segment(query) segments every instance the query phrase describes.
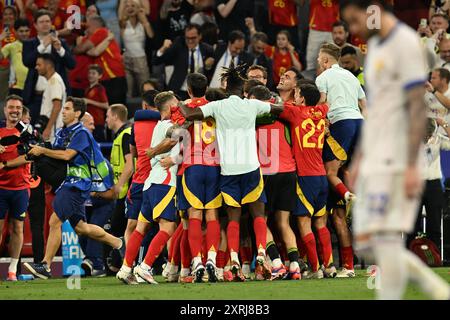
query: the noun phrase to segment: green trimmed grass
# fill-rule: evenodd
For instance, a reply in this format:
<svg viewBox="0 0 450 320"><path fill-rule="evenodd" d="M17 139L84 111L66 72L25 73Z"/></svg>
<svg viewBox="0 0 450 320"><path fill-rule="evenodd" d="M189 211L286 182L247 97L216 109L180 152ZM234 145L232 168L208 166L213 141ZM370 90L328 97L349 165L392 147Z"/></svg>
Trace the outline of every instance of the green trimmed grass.
<svg viewBox="0 0 450 320"><path fill-rule="evenodd" d="M160 275L155 278L160 285L152 285L126 286L113 277L101 278L81 278L81 290L67 290L67 279L36 280L25 282L0 282L0 300L31 299L69 300L92 299L129 299L133 300L146 299L181 300L185 299L206 300L231 299L235 300L256 299L280 300L291 299L296 300L317 299L322 300L345 299L374 299L374 291L367 288L367 278L364 271L357 271L358 277L351 279L325 279L315 280L259 282L254 280L243 283L186 284L170 283L165 283ZM405 299L427 299L416 286L409 285ZM437 268L433 270L450 283L450 268Z"/></svg>

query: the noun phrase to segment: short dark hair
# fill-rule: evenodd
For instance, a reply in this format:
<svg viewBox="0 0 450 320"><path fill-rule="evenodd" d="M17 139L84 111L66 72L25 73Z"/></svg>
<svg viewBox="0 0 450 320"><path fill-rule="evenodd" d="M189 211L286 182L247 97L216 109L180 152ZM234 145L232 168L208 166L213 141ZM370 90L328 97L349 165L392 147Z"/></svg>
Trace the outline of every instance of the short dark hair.
<svg viewBox="0 0 450 320"><path fill-rule="evenodd" d="M296 80L299 80L304 78L304 77L301 72L297 69L293 67L290 68L286 71L290 71L295 73Z"/></svg>
<svg viewBox="0 0 450 320"><path fill-rule="evenodd" d="M205 75L204 75L200 73L189 73L186 80L187 82L187 86L190 90L194 97L200 98L199 97L204 97L208 84L208 80Z"/></svg>
<svg viewBox="0 0 450 320"><path fill-rule="evenodd" d="M20 18L16 20L14 24L14 29L17 30L22 27L26 27L30 28L30 24L28 20L26 19L25 19Z"/></svg>
<svg viewBox="0 0 450 320"><path fill-rule="evenodd" d="M259 85L252 87L248 92L248 98L253 97L259 100L266 101L271 99L272 97L272 95L269 89L263 85Z"/></svg>
<svg viewBox="0 0 450 320"><path fill-rule="evenodd" d="M154 107L155 105L155 100L154 102L155 96L160 92L157 90L146 90L142 95L142 100L148 105Z"/></svg>
<svg viewBox="0 0 450 320"><path fill-rule="evenodd" d="M268 43L268 36L263 32L255 32L251 37L251 41L261 41L265 43Z"/></svg>
<svg viewBox="0 0 450 320"><path fill-rule="evenodd" d="M370 6L375 4L381 6L384 10L391 11L393 10L392 5L385 0L341 0L340 3L340 8L341 12L348 6L352 5L365 10Z"/></svg>
<svg viewBox="0 0 450 320"><path fill-rule="evenodd" d="M448 69L444 68L438 68L433 71L435 71L439 73L440 78L442 78L446 79L446 82L449 83L450 81L450 71Z"/></svg>
<svg viewBox="0 0 450 320"><path fill-rule="evenodd" d="M161 91L161 86L159 80L155 78L150 78L142 83L141 88L140 88L142 93L144 93L144 85L149 84L153 86L156 90Z"/></svg>
<svg viewBox="0 0 450 320"><path fill-rule="evenodd" d="M98 15L95 15L88 18L89 21L92 21L90 20L94 21L102 27L105 27L106 25L105 21L102 17Z"/></svg>
<svg viewBox="0 0 450 320"><path fill-rule="evenodd" d="M357 55L357 51L356 50L353 46L347 45L341 49L341 53L340 56L342 57L346 55Z"/></svg>
<svg viewBox="0 0 450 320"><path fill-rule="evenodd" d="M11 100L18 100L22 102L23 105L23 98L21 96L14 94L10 94L12 95L8 95L5 99L5 102L7 102Z"/></svg>
<svg viewBox="0 0 450 320"><path fill-rule="evenodd" d="M90 66L89 64L88 70L93 70L99 73L99 75L102 75L103 73L103 69L100 65L96 64L91 64Z"/></svg>
<svg viewBox="0 0 450 320"><path fill-rule="evenodd" d="M246 81L244 85L244 93L248 93L246 94L248 95L252 88L264 84L260 81L255 79L250 79Z"/></svg>
<svg viewBox="0 0 450 320"><path fill-rule="evenodd" d="M336 45L331 43L325 43L321 45L320 50L321 51L333 57L334 59L339 60L341 52L340 48Z"/></svg>
<svg viewBox="0 0 450 320"><path fill-rule="evenodd" d="M346 33L347 32L348 34L349 30L349 27L347 23L344 21L340 20L333 23L332 28L334 29L336 27L343 27Z"/></svg>
<svg viewBox="0 0 450 320"><path fill-rule="evenodd" d="M229 43L233 43L238 40L245 40L245 35L242 31L238 30L234 30L230 32L228 36L228 41Z"/></svg>
<svg viewBox="0 0 450 320"><path fill-rule="evenodd" d="M165 104L170 100L174 98L175 98L175 94L171 91L164 91L157 94L154 99L155 105L156 107L160 112L166 109Z"/></svg>
<svg viewBox="0 0 450 320"><path fill-rule="evenodd" d="M84 99L70 96L68 98L67 96L66 103L71 101L74 111L77 112L75 111L80 111L80 115L77 120L81 120L85 113L86 113L87 107L85 102Z"/></svg>
<svg viewBox="0 0 450 320"><path fill-rule="evenodd" d="M288 30L284 29L282 30L281 30L277 33L277 37L280 34L284 34L290 42L291 40L291 35Z"/></svg>
<svg viewBox="0 0 450 320"><path fill-rule="evenodd" d="M305 102L307 106L315 106L320 100L321 95L320 92L317 87L311 84L303 84L299 86L301 96L305 98Z"/></svg>
<svg viewBox="0 0 450 320"><path fill-rule="evenodd" d="M205 96L206 100L211 102L225 99L229 96L227 94L223 89L219 88L208 88L206 91Z"/></svg>
<svg viewBox="0 0 450 320"><path fill-rule="evenodd" d="M432 15L430 19L430 22L433 18L437 17L441 17L447 21L448 23L449 21L449 16L443 13L436 13Z"/></svg>
<svg viewBox="0 0 450 320"><path fill-rule="evenodd" d="M41 17L47 15L51 20L51 15L50 11L49 11L45 9L40 9L38 10L37 10L34 16L34 21L37 22L37 20Z"/></svg>
<svg viewBox="0 0 450 320"><path fill-rule="evenodd" d="M55 59L51 54L47 53L42 53L44 54L39 54L37 55L37 59L41 58L42 59L46 62L49 63L55 68L56 63Z"/></svg>
<svg viewBox="0 0 450 320"><path fill-rule="evenodd" d="M247 70L247 76L248 78L248 73L253 70L260 70L263 74L264 79L267 79L268 77L267 69L264 67L260 65L254 65L250 66Z"/></svg>
<svg viewBox="0 0 450 320"><path fill-rule="evenodd" d="M185 28L185 32L189 30L196 29L199 35L201 34L201 28L199 24L193 23L189 23Z"/></svg>
<svg viewBox="0 0 450 320"><path fill-rule="evenodd" d="M15 20L17 17L17 11L15 7L10 5L8 5L4 7L4 11L2 12L5 12L7 10L11 10L13 13Z"/></svg>

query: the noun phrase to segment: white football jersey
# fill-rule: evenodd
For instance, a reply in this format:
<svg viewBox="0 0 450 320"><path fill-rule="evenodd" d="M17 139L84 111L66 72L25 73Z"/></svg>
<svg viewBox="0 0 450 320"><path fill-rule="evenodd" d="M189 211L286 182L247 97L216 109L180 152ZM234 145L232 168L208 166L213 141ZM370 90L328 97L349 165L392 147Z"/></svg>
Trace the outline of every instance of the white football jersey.
<svg viewBox="0 0 450 320"><path fill-rule="evenodd" d="M178 165L176 164L172 166L168 169L163 168L160 163L160 160L168 156L172 156L173 157L179 154L179 143L177 143L173 149L169 152L162 154L156 156L150 160L152 169L148 178L146 179L143 190L147 190L152 184L160 184L172 186L176 186L176 176L178 168ZM160 120L155 127L152 135L151 148L155 147L166 138L166 134L169 128L173 126L173 123L169 120Z"/></svg>
<svg viewBox="0 0 450 320"><path fill-rule="evenodd" d="M423 83L427 80L427 71L425 55L419 38L414 30L399 21L396 26L383 41L377 36L372 37L368 43L368 53L365 66L366 87L368 91L367 98L368 113L363 127L362 140L361 144L363 155L361 166L361 174L376 174L381 173L390 174L404 171L407 164L408 140L408 111L405 106L408 89Z"/></svg>

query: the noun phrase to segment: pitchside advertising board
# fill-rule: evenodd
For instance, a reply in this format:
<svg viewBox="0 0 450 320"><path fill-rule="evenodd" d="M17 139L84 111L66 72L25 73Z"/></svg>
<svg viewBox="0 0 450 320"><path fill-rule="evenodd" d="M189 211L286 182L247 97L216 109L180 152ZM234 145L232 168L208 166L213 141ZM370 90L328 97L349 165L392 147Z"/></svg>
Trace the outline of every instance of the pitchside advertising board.
<svg viewBox="0 0 450 320"><path fill-rule="evenodd" d="M75 275L84 276L84 270L80 267L83 259L83 255L78 236L70 224L69 221L65 221L62 225L62 276L71 276Z"/></svg>

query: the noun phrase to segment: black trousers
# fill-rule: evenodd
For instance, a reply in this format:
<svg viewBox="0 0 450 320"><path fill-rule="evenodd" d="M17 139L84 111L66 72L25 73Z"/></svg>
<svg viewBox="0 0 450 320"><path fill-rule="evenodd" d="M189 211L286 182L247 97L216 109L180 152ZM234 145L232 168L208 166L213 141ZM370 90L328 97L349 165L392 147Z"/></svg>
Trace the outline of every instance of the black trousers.
<svg viewBox="0 0 450 320"><path fill-rule="evenodd" d="M112 214L109 225L109 229L106 228L104 229L114 236L119 237L123 237L125 232L128 220L125 215L125 206L126 196L125 198L116 200L116 205ZM117 269L121 267L122 261L117 261L114 259L107 263L110 270L107 270L108 273L111 274L110 264ZM110 246L104 244L104 256L109 257L112 250Z"/></svg>
<svg viewBox="0 0 450 320"><path fill-rule="evenodd" d="M32 236L32 245L34 262L37 263L41 262L44 257L44 232L45 210L45 196L44 183L42 179L41 182L36 188L30 190L30 195L28 211L29 216L30 220L30 225Z"/></svg>
<svg viewBox="0 0 450 320"><path fill-rule="evenodd" d="M104 81L100 82L105 88L108 98L109 103L110 105L115 104L126 104L127 85L126 78L124 77L119 77Z"/></svg>
<svg viewBox="0 0 450 320"><path fill-rule="evenodd" d="M425 206L426 214L426 234L427 238L434 242L439 250L441 246L441 220L444 203L444 192L442 187L441 180L427 180L424 192L422 198L422 202L419 211L415 227L414 233L408 237L408 243L413 240L417 233L423 231L423 226L422 207Z"/></svg>

